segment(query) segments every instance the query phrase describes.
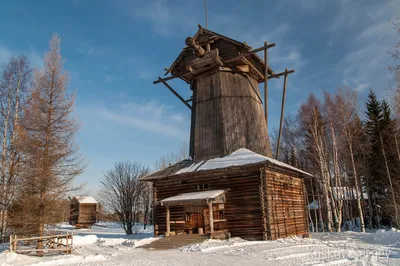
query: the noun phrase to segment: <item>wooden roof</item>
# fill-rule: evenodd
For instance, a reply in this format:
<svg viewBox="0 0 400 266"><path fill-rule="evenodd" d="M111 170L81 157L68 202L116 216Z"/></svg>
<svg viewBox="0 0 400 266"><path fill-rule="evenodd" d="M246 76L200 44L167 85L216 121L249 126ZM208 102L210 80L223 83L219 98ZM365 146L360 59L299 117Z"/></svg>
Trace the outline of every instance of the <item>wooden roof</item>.
<svg viewBox="0 0 400 266"><path fill-rule="evenodd" d="M159 203L163 206L183 205L204 204L211 203L209 202L216 203L224 203L226 198L222 196L228 191L226 190L207 190L205 191L199 191L180 194L172 197L169 197L159 201Z"/></svg>
<svg viewBox="0 0 400 266"><path fill-rule="evenodd" d="M199 24L199 29L193 37L192 39L202 47L206 47L207 42L210 44L210 51L205 54L203 58L198 58L191 48L187 46L185 46L182 51L168 69L166 75L170 72L172 76L178 76L183 80L189 83L193 79L198 76L211 71L219 67L233 68L237 66L252 65L248 74L252 76L259 82L264 82L263 78L265 66L264 62L256 53L248 55L242 58L237 58L236 60L230 61L232 59L243 53L249 52L252 48L248 45L246 43L235 40L221 34L202 28ZM197 64L198 68L194 70L188 70L188 67L194 64ZM269 75L274 73L269 66ZM203 65L199 66L199 61L205 62ZM207 56L212 57L211 59L204 60ZM192 71L194 73L188 73Z"/></svg>
<svg viewBox="0 0 400 266"><path fill-rule="evenodd" d="M190 160L185 160L153 173L141 178L142 181L150 181L165 178L172 176L187 176L194 175L197 173L212 173L224 170L231 170L233 171L242 168L265 165L268 169L269 168L292 173L300 177L312 177L312 175L300 169L294 167L290 165L268 157L250 151L242 148L236 151L231 154L221 158L217 158L199 162L194 162Z"/></svg>

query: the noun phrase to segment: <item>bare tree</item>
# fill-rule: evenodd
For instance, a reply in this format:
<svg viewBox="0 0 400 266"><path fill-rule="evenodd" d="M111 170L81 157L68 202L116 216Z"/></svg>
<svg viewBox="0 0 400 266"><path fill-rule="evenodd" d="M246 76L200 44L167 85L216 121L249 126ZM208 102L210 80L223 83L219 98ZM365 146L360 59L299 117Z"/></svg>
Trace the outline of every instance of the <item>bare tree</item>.
<svg viewBox="0 0 400 266"><path fill-rule="evenodd" d="M161 157L155 164L155 169L159 170L167 167L175 163L189 158L189 148L187 143L186 142L182 142L179 149L178 153L172 152Z"/></svg>
<svg viewBox="0 0 400 266"><path fill-rule="evenodd" d="M334 181L335 187L339 189L334 190L331 186L332 199L333 215L334 213L336 231L340 232L341 225L342 221L342 210L343 202L341 192L341 179L339 163L339 150L337 140L337 129L338 125L335 113L336 113L337 109L335 103L333 102L329 93L325 92L325 100L324 107L326 114L327 126L330 136L330 144L332 152L331 157L332 157ZM331 180L332 183L332 177Z"/></svg>
<svg viewBox="0 0 400 266"><path fill-rule="evenodd" d="M144 182L142 192L140 196L140 200L143 208L144 222L144 228L145 230L147 225L150 221L153 222L151 213L153 212L153 194L152 183L148 182Z"/></svg>
<svg viewBox="0 0 400 266"><path fill-rule="evenodd" d="M120 223L127 235L131 235L134 231L132 229L136 220L136 215L142 199L143 199L143 192L146 188L146 182L139 182L139 178L148 174L149 172L149 168L141 164L133 162L124 161L115 163L112 169L106 172L102 181L101 182L101 188L99 194L101 197L103 206L115 215L116 219L116 222Z"/></svg>
<svg viewBox="0 0 400 266"><path fill-rule="evenodd" d="M44 69L40 71L35 71L31 94L24 112L24 118L21 122L18 145L22 153L21 191L18 201L24 207L23 213L15 212L18 221L18 214L25 215L26 223L31 225L32 233L42 236L44 232L44 226L56 206L55 202L66 195L64 194L71 190L71 185L74 177L82 173L84 168L83 159L74 143L74 138L79 126L71 116L74 104L73 98L67 92L69 80L68 75L63 69L63 63L60 53L60 37L55 33L50 40L50 50L45 54L44 63ZM42 249L43 242L39 241L37 249Z"/></svg>
<svg viewBox="0 0 400 266"><path fill-rule="evenodd" d="M339 89L338 93L335 98L336 104L337 105L336 112L339 118L339 121L342 126L342 131L345 137L346 144L347 146L348 156L350 159L351 171L354 178L357 208L360 221L361 232L365 232L364 218L364 214L362 209L361 200L361 192L362 194L361 184L359 184L359 178L357 169L355 156L356 150L357 145L358 145L356 136L360 134L363 129L361 126L357 128L357 113L356 108L357 102L356 91L349 89Z"/></svg>
<svg viewBox="0 0 400 266"><path fill-rule="evenodd" d="M6 219L8 210L15 196L14 190L17 180L18 175L19 153L16 145L17 129L19 122L21 107L24 102L28 85L31 77L31 71L26 57L22 56L16 58L12 58L5 67L2 79L0 81L0 113L2 137L1 153L0 190L0 242L6 237L7 225Z"/></svg>
<svg viewBox="0 0 400 266"><path fill-rule="evenodd" d="M317 179L317 184L322 194L322 202L325 208L325 212L327 220L327 227L328 231L332 232L332 225L333 221L332 216L331 199L330 176L328 162L328 156L326 146L325 125L326 123L322 116L321 107L320 103L312 93L305 104L301 105L298 116L301 129L302 129L306 137L308 144L308 148L310 156L314 161L318 168L318 172L316 173Z"/></svg>

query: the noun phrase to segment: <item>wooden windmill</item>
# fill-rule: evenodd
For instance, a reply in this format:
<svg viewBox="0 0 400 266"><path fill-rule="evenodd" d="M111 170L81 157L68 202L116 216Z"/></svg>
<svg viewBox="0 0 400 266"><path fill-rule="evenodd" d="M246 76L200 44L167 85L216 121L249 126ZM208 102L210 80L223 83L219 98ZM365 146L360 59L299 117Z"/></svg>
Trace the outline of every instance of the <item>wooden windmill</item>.
<svg viewBox="0 0 400 266"><path fill-rule="evenodd" d="M280 132L281 132L287 75L294 72L294 70L287 71L277 74L268 66L268 49L276 45L264 42L264 46L254 50L246 44L203 28L199 24L199 29L193 37L189 37L185 40L186 45L173 63L167 70L166 74L171 76L163 78L159 77L154 83L162 83L180 99L191 111L190 155L195 162L224 156L241 148L245 148L262 155L272 157L272 153L268 133L268 79L285 76L284 89L282 101L281 120ZM190 85L193 94L191 98L185 101L166 81L176 78L181 79ZM264 82L264 99L262 99L259 89L258 84ZM264 61L256 53L264 51ZM263 112L263 101L265 107Z"/></svg>

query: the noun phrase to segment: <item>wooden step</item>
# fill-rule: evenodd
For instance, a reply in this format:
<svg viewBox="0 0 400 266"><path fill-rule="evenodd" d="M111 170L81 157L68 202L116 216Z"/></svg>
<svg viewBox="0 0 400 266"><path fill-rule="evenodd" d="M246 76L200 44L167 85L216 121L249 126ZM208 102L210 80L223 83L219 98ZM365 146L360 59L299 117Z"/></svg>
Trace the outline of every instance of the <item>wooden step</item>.
<svg viewBox="0 0 400 266"><path fill-rule="evenodd" d="M208 239L208 235L197 235L194 234L190 235L177 235L165 237L142 246L139 248L148 249L174 249L193 244L202 242Z"/></svg>

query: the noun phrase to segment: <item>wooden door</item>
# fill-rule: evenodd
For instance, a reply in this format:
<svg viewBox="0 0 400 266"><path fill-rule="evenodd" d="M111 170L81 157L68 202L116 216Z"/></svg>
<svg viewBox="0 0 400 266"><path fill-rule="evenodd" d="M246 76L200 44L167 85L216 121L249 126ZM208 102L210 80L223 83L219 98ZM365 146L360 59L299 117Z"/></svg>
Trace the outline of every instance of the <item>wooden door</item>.
<svg viewBox="0 0 400 266"><path fill-rule="evenodd" d="M197 212L195 213L191 213L190 216L190 227L193 228L203 228L204 226L204 220L203 213Z"/></svg>

